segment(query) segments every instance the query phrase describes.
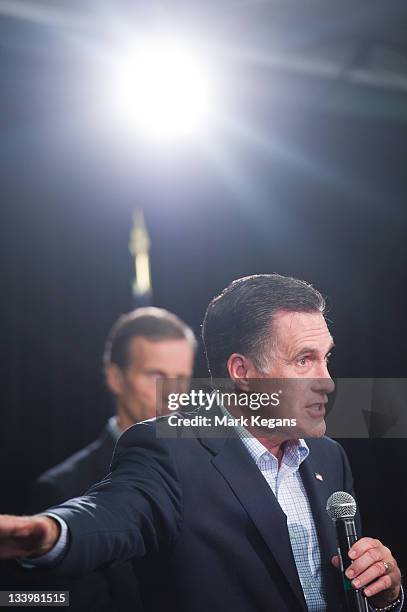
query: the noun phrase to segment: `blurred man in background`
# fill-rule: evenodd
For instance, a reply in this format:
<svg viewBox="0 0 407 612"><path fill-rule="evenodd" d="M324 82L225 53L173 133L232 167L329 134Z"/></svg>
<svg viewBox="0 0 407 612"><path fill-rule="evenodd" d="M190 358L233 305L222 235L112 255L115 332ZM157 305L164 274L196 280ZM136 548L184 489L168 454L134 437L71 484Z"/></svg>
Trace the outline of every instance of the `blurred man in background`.
<svg viewBox="0 0 407 612"><path fill-rule="evenodd" d="M137 309L120 317L111 330L107 339L103 358L106 383L115 401L115 415L111 417L98 439L39 477L34 486L32 498L32 509L37 511L79 495L88 489L90 485L102 479L107 473L115 444L122 432L132 425L156 416L157 404L157 380L162 379L170 379L178 382L181 391L188 388L192 373L196 341L192 330L175 315L163 309L151 307ZM165 412L165 398L163 400Z"/></svg>
<svg viewBox="0 0 407 612"><path fill-rule="evenodd" d="M115 415L110 418L99 438L38 478L32 490L30 512L39 512L46 508L82 494L94 483L103 479L108 472L115 445L122 432L137 423L156 416L157 405L162 405L162 411L166 413L166 397L157 397L157 384L160 379L166 380L171 379L179 391L188 390L193 368L196 340L191 329L175 315L163 309L152 307L144 307L121 316L113 326L107 338L103 359L106 382L115 402ZM71 592L71 605L77 610L140 610L137 586L130 565L122 564L103 572L94 572L76 584Z"/></svg>

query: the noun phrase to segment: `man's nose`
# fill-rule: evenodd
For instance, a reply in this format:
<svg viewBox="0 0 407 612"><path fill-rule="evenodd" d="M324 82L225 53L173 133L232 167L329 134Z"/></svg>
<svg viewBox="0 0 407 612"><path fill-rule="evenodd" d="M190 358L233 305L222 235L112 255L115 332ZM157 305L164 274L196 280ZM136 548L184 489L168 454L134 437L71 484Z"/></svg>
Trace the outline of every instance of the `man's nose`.
<svg viewBox="0 0 407 612"><path fill-rule="evenodd" d="M325 376L318 378L314 378L312 382L312 390L319 393L330 394L334 391L335 387L335 383L330 376L328 370L326 369L327 376Z"/></svg>
<svg viewBox="0 0 407 612"><path fill-rule="evenodd" d="M167 398L169 394L174 393L178 391L178 380L175 378L166 377L163 381L163 392L166 398Z"/></svg>

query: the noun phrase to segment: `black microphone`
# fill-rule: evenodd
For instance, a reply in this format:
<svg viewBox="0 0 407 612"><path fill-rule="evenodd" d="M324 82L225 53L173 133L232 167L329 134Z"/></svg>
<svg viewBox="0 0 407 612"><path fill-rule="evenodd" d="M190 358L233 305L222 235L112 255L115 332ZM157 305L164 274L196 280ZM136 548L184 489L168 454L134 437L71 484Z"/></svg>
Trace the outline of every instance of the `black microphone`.
<svg viewBox="0 0 407 612"><path fill-rule="evenodd" d="M357 510L355 499L347 492L339 491L334 493L328 498L326 508L328 514L335 524L336 530L340 565L347 609L350 612L368 612L369 610L367 599L363 594L363 589L355 589L344 573L352 562L348 555L349 550L358 539L354 518Z"/></svg>

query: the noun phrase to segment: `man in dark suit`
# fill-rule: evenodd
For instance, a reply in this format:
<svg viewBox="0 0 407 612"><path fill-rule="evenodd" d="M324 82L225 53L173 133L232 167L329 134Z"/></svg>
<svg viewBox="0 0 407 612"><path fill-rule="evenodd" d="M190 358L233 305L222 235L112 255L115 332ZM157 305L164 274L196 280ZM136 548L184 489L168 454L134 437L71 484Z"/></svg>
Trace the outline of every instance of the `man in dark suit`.
<svg viewBox="0 0 407 612"><path fill-rule="evenodd" d="M342 609L334 528L324 509L328 495L337 490L352 491L352 478L344 452L338 444L324 437L326 396L334 389L326 365L333 342L323 316L324 300L317 290L301 281L276 275L260 275L236 280L211 302L204 317L203 336L209 368L213 378L229 377L236 392L227 408L222 402L218 414L234 420L235 425L220 431L201 422L196 428L191 415L178 415L133 426L119 439L110 474L80 498L47 510L46 515L26 518L5 516L0 519L1 557L29 557L31 565L48 565L63 573L86 572L103 565L131 558L139 570L143 602L147 611L175 610L179 612L254 612L336 611ZM401 607L400 571L390 551L380 542L364 536L349 551L353 562L346 575L370 597L371 606L399 611ZM293 429L284 423L278 430L269 429L268 419L255 421L243 399L257 395L274 379L280 379ZM267 417L267 405L260 412Z"/></svg>
<svg viewBox="0 0 407 612"><path fill-rule="evenodd" d="M121 434L130 426L156 416L157 399L156 397L157 379L178 379L181 385L187 389L192 373L196 341L192 330L174 314L160 308L143 307L121 316L112 327L107 339L103 357L103 361L106 383L114 399L115 415L111 417L98 438L60 464L41 475L33 486L31 504L31 510L36 512L81 494L107 474L113 454L114 447Z"/></svg>
<svg viewBox="0 0 407 612"><path fill-rule="evenodd" d="M111 417L99 438L58 465L41 475L32 488L30 511L37 512L82 494L94 483L102 480L107 473L112 459L114 447L122 432L132 425L156 415L156 396L157 378L179 380L183 388L187 386L192 373L196 342L192 330L175 315L163 309L151 307L137 309L120 317L111 329L106 342L103 361L107 385L112 394L115 404L115 415ZM71 585L71 609L87 611L91 608L99 610L130 610L141 609L136 581L130 564L122 564L104 571L94 572L75 584Z"/></svg>

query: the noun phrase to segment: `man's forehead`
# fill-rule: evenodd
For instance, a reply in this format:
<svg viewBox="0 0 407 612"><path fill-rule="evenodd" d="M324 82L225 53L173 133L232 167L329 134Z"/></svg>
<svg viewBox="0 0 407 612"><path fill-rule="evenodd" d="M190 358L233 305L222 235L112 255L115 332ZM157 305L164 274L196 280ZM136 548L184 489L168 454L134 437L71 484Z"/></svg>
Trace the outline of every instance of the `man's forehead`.
<svg viewBox="0 0 407 612"><path fill-rule="evenodd" d="M316 329L321 328L326 329L327 327L326 321L322 313L318 311L298 311L280 310L273 314L273 322L279 326L283 326L292 329Z"/></svg>
<svg viewBox="0 0 407 612"><path fill-rule="evenodd" d="M156 366L169 366L181 362L188 362L193 360L193 350L191 345L186 339L180 338L173 338L153 340L139 336L132 338L128 346L128 359L130 363L145 367Z"/></svg>
<svg viewBox="0 0 407 612"><path fill-rule="evenodd" d="M322 338L332 340L326 321L322 313L318 312L311 312L289 311L281 310L276 313L273 318L273 323L274 331L279 341L291 341L304 339L304 341L313 339L318 340Z"/></svg>

